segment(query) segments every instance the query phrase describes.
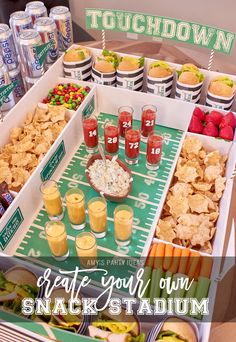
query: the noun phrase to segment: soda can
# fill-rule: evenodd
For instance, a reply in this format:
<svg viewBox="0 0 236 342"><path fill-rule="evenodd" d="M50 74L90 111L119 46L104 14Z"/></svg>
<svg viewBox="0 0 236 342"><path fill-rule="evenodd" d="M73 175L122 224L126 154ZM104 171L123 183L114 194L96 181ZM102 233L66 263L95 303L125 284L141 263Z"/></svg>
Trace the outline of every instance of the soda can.
<svg viewBox="0 0 236 342"><path fill-rule="evenodd" d="M56 6L51 9L49 16L54 19L55 22L57 27L58 33L59 47L59 51L61 52L65 52L73 43L73 36L72 21L71 14L68 7L62 6Z"/></svg>
<svg viewBox="0 0 236 342"><path fill-rule="evenodd" d="M42 41L40 36L38 32L36 30L30 29L29 30L25 30L21 32L19 37L20 53L21 63L22 61L24 71L26 76L33 78L37 78L41 77L44 73L44 66L40 64L39 57L38 59L36 48L37 46L42 45Z"/></svg>
<svg viewBox="0 0 236 342"><path fill-rule="evenodd" d="M3 60L7 67L9 71L14 69L18 67L19 63L17 54L12 34L12 32L7 24L0 24L0 55L2 56Z"/></svg>
<svg viewBox="0 0 236 342"><path fill-rule="evenodd" d="M53 42L52 43L52 47L48 52L46 59L46 67L51 64L55 62L59 56L58 39L56 24L52 18L44 17L36 19L35 24L35 28L40 35L43 43Z"/></svg>
<svg viewBox="0 0 236 342"><path fill-rule="evenodd" d="M26 77L25 80L26 85L26 89L27 91L31 89L30 88L36 84L40 78L34 78Z"/></svg>
<svg viewBox="0 0 236 342"><path fill-rule="evenodd" d="M6 85L11 83L10 80L7 68L2 59L0 59L0 88ZM13 93L14 92L11 92L2 105L1 110L3 112L10 110L15 104Z"/></svg>
<svg viewBox="0 0 236 342"><path fill-rule="evenodd" d="M39 1L32 1L28 3L27 2L25 11L30 15L33 23L34 24L37 18L43 17L47 17L47 9L44 4L43 2Z"/></svg>
<svg viewBox="0 0 236 342"><path fill-rule="evenodd" d="M13 82L17 81L17 85L16 86L13 90L13 92L15 103L16 103L23 97L25 93L25 89L23 80L20 68L19 66L18 68L10 71L9 72L10 81Z"/></svg>
<svg viewBox="0 0 236 342"><path fill-rule="evenodd" d="M13 34L13 38L16 45L16 48L19 55L18 46L18 41L20 33L22 30L29 29L33 28L33 25L31 17L25 12L23 11L18 11L11 14L9 23Z"/></svg>

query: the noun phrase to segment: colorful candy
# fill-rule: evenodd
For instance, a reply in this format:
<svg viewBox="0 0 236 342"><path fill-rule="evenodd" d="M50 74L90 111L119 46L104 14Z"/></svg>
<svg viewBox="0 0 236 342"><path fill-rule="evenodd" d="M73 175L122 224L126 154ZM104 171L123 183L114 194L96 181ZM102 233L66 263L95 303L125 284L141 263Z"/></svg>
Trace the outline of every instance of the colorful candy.
<svg viewBox="0 0 236 342"><path fill-rule="evenodd" d="M86 87L81 86L77 84L71 83L60 83L54 88L50 90L47 96L43 99L43 103L52 105L53 106L63 105L65 107L70 110L77 110L80 105L88 94L90 90L90 88L86 86Z"/></svg>

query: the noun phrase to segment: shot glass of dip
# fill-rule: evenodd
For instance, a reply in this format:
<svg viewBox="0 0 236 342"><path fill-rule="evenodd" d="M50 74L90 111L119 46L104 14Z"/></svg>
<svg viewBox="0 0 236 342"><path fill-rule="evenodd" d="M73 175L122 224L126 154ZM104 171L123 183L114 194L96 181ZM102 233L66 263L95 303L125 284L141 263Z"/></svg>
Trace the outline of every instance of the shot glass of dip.
<svg viewBox="0 0 236 342"><path fill-rule="evenodd" d="M141 127L141 131L142 139L145 143L147 140L149 135L154 131L156 120L157 110L156 106L152 105L144 105L142 109Z"/></svg>
<svg viewBox="0 0 236 342"><path fill-rule="evenodd" d="M49 180L42 183L40 189L42 196L45 208L48 214L49 219L52 220L62 220L64 215L61 197L58 185L56 181L52 180Z"/></svg>
<svg viewBox="0 0 236 342"><path fill-rule="evenodd" d="M120 205L115 208L114 215L114 226L115 240L118 246L126 246L130 244L132 236L133 215L133 210L130 206L126 205Z"/></svg>
<svg viewBox="0 0 236 342"><path fill-rule="evenodd" d="M45 228L45 232L49 247L51 251L52 255L56 260L61 261L65 260L69 255L69 249L68 245L66 229L64 223L60 221L49 221L48 223L47 221Z"/></svg>
<svg viewBox="0 0 236 342"><path fill-rule="evenodd" d="M79 230L85 228L86 223L85 204L84 195L83 191L77 188L73 188L73 189L68 190L65 196L66 203L67 209L68 217L70 221L72 228Z"/></svg>
<svg viewBox="0 0 236 342"><path fill-rule="evenodd" d="M118 126L115 125L108 122L108 123L105 124L104 129L104 135L105 151L109 154L113 156L118 154L119 148L119 130Z"/></svg>
<svg viewBox="0 0 236 342"><path fill-rule="evenodd" d="M98 122L96 117L92 115L93 116L87 117L86 116L83 120L83 127L84 139L86 147L86 151L91 154L97 152L98 148Z"/></svg>
<svg viewBox="0 0 236 342"><path fill-rule="evenodd" d="M159 132L153 132L149 135L147 143L146 162L146 168L149 170L157 170L159 167L161 159L163 146L164 138Z"/></svg>
<svg viewBox="0 0 236 342"><path fill-rule="evenodd" d="M140 130L133 129L129 129L126 131L125 138L125 161L130 165L137 164L138 162L140 151L140 147L141 135Z"/></svg>
<svg viewBox="0 0 236 342"><path fill-rule="evenodd" d="M84 268L92 268L96 266L97 254L97 249L96 238L93 233L89 232L82 232L77 235L75 242L76 244L76 250L80 261L80 265Z"/></svg>
<svg viewBox="0 0 236 342"><path fill-rule="evenodd" d="M105 199L101 197L96 197L91 199L88 203L88 212L90 225L91 229L94 234L96 238L102 238L106 236L107 226L107 203Z"/></svg>
<svg viewBox="0 0 236 342"><path fill-rule="evenodd" d="M118 109L118 123L119 129L120 141L123 142L125 141L125 134L126 130L132 128L133 116L134 110L132 107L128 106L123 106Z"/></svg>

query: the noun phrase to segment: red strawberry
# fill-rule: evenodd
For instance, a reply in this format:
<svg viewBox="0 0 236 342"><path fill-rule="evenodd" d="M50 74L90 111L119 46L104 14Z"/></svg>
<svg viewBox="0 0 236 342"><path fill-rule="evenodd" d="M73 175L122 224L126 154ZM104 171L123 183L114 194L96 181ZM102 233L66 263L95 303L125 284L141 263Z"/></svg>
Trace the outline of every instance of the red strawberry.
<svg viewBox="0 0 236 342"><path fill-rule="evenodd" d="M204 135L215 137L218 137L218 130L216 126L215 126L213 122L208 122L206 126L204 127L203 132Z"/></svg>
<svg viewBox="0 0 236 342"><path fill-rule="evenodd" d="M222 120L223 116L221 113L215 110L214 110L209 113L211 114L206 115L205 119L206 123L211 122L212 122L217 126L219 126Z"/></svg>
<svg viewBox="0 0 236 342"><path fill-rule="evenodd" d="M201 108L197 107L196 107L193 112L193 116L194 116L198 117L200 121L204 121L205 119L205 113Z"/></svg>
<svg viewBox="0 0 236 342"><path fill-rule="evenodd" d="M231 112L228 113L228 114L223 117L221 122L220 124L220 128L223 128L227 126L231 126L234 129L236 126L236 120L233 113Z"/></svg>
<svg viewBox="0 0 236 342"><path fill-rule="evenodd" d="M219 137L223 139L230 140L232 141L234 137L234 132L232 127L230 126L226 126L220 129Z"/></svg>
<svg viewBox="0 0 236 342"><path fill-rule="evenodd" d="M202 133L203 129L203 126L201 122L197 116L192 116L192 117L189 127L189 131L193 133Z"/></svg>

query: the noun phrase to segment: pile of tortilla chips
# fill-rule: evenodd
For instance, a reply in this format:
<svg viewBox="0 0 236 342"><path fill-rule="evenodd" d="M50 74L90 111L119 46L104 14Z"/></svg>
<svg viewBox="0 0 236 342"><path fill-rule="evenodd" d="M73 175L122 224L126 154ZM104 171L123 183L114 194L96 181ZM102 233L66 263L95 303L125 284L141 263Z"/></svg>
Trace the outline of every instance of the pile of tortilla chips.
<svg viewBox="0 0 236 342"><path fill-rule="evenodd" d="M50 147L57 138L67 123L66 114L66 109L63 107L53 107L43 108L37 107L34 113L29 113L25 122L22 127L16 127L11 130L10 137L10 142L0 149L0 183L6 181L10 189L16 191L20 190L49 149Z"/></svg>
<svg viewBox="0 0 236 342"><path fill-rule="evenodd" d="M183 246L211 253L212 249L211 241L214 235L216 228L216 222L219 215L219 202L222 196L225 186L226 178L224 177L227 157L220 155L219 151L208 152L204 149L200 140L195 137L188 137L185 140L174 176L173 184L169 191L163 210L162 216L158 224L156 231L157 237L166 241L176 243Z"/></svg>

